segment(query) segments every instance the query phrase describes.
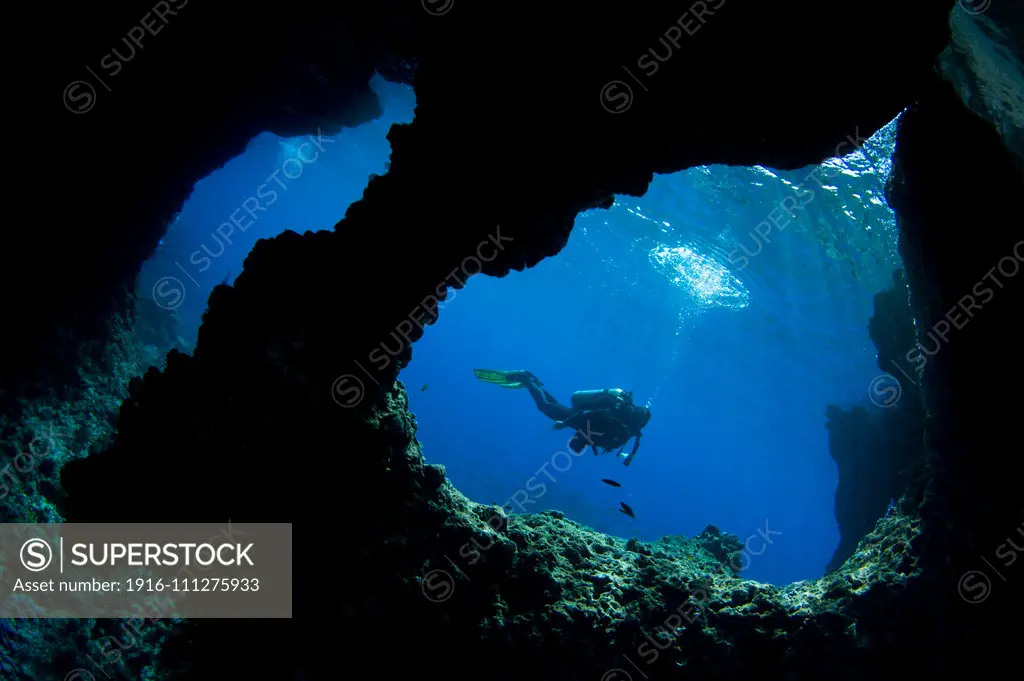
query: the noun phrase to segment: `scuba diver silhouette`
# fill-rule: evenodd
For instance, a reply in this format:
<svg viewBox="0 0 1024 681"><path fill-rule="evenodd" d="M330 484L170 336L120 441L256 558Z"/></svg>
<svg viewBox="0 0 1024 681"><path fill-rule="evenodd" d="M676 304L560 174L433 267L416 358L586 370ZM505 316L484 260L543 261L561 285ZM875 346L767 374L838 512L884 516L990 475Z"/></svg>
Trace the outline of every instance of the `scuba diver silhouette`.
<svg viewBox="0 0 1024 681"><path fill-rule="evenodd" d="M543 388L538 378L529 371L505 371L481 369L474 369L474 373L480 380L511 389L527 388L539 411L555 422L555 429L573 428L576 432L570 443L570 449L579 454L589 443L595 455L618 448L617 456L625 459L623 464L629 467L638 450L643 429L651 419L649 408L634 406L631 392L618 389L575 391L571 397L571 407L562 404ZM635 441L630 454L623 454L627 441L635 436Z"/></svg>

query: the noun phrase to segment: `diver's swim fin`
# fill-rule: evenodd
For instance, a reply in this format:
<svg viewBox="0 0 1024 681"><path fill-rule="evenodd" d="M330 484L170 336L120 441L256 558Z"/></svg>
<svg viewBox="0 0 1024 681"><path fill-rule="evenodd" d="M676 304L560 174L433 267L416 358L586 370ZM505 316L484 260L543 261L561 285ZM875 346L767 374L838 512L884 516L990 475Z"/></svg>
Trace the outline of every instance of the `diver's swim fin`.
<svg viewBox="0 0 1024 681"><path fill-rule="evenodd" d="M506 371L482 369L473 369L474 373L478 379L505 388L515 389L523 387L523 381L519 379L524 376L533 376L528 372L520 370L516 371Z"/></svg>

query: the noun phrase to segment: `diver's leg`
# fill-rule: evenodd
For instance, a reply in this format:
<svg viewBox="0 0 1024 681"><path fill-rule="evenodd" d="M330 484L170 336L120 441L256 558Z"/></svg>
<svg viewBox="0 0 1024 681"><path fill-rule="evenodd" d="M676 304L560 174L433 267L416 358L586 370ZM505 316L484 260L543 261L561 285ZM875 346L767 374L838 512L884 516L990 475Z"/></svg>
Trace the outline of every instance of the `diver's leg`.
<svg viewBox="0 0 1024 681"><path fill-rule="evenodd" d="M572 409L559 403L555 397L541 387L537 381L528 381L523 384L530 394L536 405L539 411L549 418L555 421L560 421L564 420L574 413Z"/></svg>

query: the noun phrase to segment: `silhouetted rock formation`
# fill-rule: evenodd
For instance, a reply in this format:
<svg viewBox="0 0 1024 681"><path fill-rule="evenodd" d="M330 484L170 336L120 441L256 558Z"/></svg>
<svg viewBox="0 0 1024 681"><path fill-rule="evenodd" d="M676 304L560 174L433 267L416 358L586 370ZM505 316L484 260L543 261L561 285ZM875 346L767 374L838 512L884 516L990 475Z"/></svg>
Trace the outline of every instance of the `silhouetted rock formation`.
<svg viewBox="0 0 1024 681"><path fill-rule="evenodd" d="M107 317L124 309L124 292L197 181L242 152L249 139L263 131L290 134L332 132L378 115L379 103L367 84L374 70L393 78L416 79L420 123L401 153L418 155L435 170L405 203L422 202L387 228L431 250L438 234L453 238L471 220L482 233L499 223L519 240L513 252L485 267L489 274L527 266L560 249L577 210L609 200L613 192L642 194L653 174L713 162L795 167L827 157L849 135L870 134L904 107L947 40L945 15L953 0L920 10L875 0L858 0L828 6L809 0L788 3L784 11L738 0L718 0L687 7L603 8L575 0L561 4L558 19L497 7L409 0L335 2L296 0L280 11L254 10L250 2L123 1L98 5L72 4L27 25L47 24L47 44L61 51L60 60L36 60L21 100L47 102L26 125L59 134L59 145L41 150L50 140L31 139L19 160L19 177L32 178L19 200L48 208L57 192L62 210L88 212L88 229L64 215L47 217L45 228L4 229L0 286L10 292L6 317L19 327L0 363L0 385L31 397L77 380L65 346L104 336ZM855 16L886 16L869 27L878 50L829 49L826 59L813 27L832 37ZM770 44L775 63L801 65L785 92L748 66L762 61L766 35L788 36ZM479 240L475 232L466 245L447 240L457 264ZM635 63L651 47L666 61L641 68ZM834 83L865 83L854 99ZM618 115L607 111L624 105L625 85L632 88L631 107ZM461 209L439 210L445 200Z"/></svg>
<svg viewBox="0 0 1024 681"><path fill-rule="evenodd" d="M918 339L928 351L920 385L924 404L927 485L915 497L925 528L919 548L923 576L933 584L933 595L947 611L937 632L939 639L979 656L973 664L976 671L997 669L1007 646L1020 644L1003 624L1018 611L1024 580L1008 572L1016 553L1007 553L1007 539L1024 522L1014 446L1020 435L1020 404L1017 391L1024 378L1024 364L1007 357L1019 336L1024 277L1018 272L1024 261L1024 248L1019 217L1024 174L991 126L970 114L947 84L936 82L924 98L903 115L888 196L899 222L901 250L912 292L911 302L918 325ZM944 331L947 339L935 346L933 337Z"/></svg>
<svg viewBox="0 0 1024 681"><path fill-rule="evenodd" d="M27 25L47 25L46 45L58 52L56 59L35 59L31 82L18 92L23 101L37 101L25 150L18 157L19 201L38 207L40 222L4 231L0 248L0 290L7 291L5 317L18 333L5 333L5 351L0 360L0 384L15 397L40 398L63 386L78 385L75 344L107 339L107 319L127 311L135 277L198 181L241 153L252 138L265 130L284 135L315 134L319 126L327 136L380 115L379 101L367 85L375 69L389 76L404 73L402 19L378 3L328 3L300 0L288 4L289 19L239 0L210 3L185 0L120 0L91 6L69 3L54 17L50 8L39 6L45 17L20 19ZM402 15L429 21L418 2ZM384 25L395 50L382 43ZM211 233L223 218L211 219Z"/></svg>
<svg viewBox="0 0 1024 681"><path fill-rule="evenodd" d="M871 386L870 393L880 409L873 412L859 406L846 411L832 404L826 408L826 426L829 432L829 451L838 468L839 478L835 498L835 516L840 530L840 542L826 570L835 570L856 550L858 542L873 529L877 520L885 515L893 502L905 493L923 454L923 411L916 373L919 354L905 278L902 270L893 273L893 288L876 294L874 301L875 312L868 324L869 334L878 351L877 363L886 378Z"/></svg>
<svg viewBox="0 0 1024 681"><path fill-rule="evenodd" d="M970 116L948 86L930 79L953 2L716 2L717 11L694 31L693 10L571 2L543 16L501 3L458 3L442 18L422 11L440 4L386 3L367 21L362 4L346 5L353 41L374 44L380 34L412 25L392 52L415 54L416 120L393 129L391 171L373 181L333 233L288 233L256 245L234 286L215 289L192 358L172 352L165 367L136 382L119 415L117 437L109 449L63 469L68 521L290 521L296 525L294 620L193 620L168 640L161 664L169 679L391 677L415 664L453 679L612 679L634 653L665 677L696 679L848 679L945 676L953 656L970 655L975 674L1002 661L999 646L1013 636L1011 584L983 607L957 598L958 578L1019 525L1022 510L994 443L1013 442L1018 409L1012 400L980 399L998 374L1019 386L1021 367L1000 365L1021 296L1007 285L999 302L924 367L929 480L915 501L921 518L891 515L863 541L864 550L824 579L777 589L735 579L705 552L645 544L649 556L555 516L526 517L495 529L492 508L469 503L446 482L443 469L423 463L403 388L394 379L444 291L478 270L500 276L559 252L580 209L606 204L614 193L640 195L654 175L704 163L762 164L791 169L827 158L848 135L869 134L911 103L900 126L892 188L917 319L933 325L1012 245L1019 176L993 130ZM336 53L313 55L298 44L315 20L330 37L338 6L316 13L299 1L278 28L290 43L270 49L270 14L260 33L213 44L244 31L215 22L192 37L193 62L218 75L201 83L230 90L203 105L202 87L184 90L173 111L198 127L177 138L193 149L228 131L221 155L272 123L309 124L317 117L275 118L280 89L259 90L262 73L247 70L230 86L218 66L250 67L255 45L315 66ZM148 233L120 255L135 266L158 230L153 220L176 209L181 194L210 164L180 165L168 145L141 158L127 214ZM489 547L444 603L431 602L440 569L472 542ZM622 70L651 46L666 50L669 30L679 49L639 88ZM675 626L700 588L709 594L700 626ZM623 89L603 89L613 78L635 87L631 109L613 115L601 106L622 104ZM244 124L219 110L239 97L250 109ZM272 61L271 82L285 83L297 73ZM870 47L852 50L837 36L869 36ZM116 220L103 249L117 241L130 222ZM780 70L780 78L765 77L766 54ZM200 11L238 18L220 3ZM157 128L151 109L135 125ZM81 121L74 135L97 135ZM652 662L640 648L660 648Z"/></svg>

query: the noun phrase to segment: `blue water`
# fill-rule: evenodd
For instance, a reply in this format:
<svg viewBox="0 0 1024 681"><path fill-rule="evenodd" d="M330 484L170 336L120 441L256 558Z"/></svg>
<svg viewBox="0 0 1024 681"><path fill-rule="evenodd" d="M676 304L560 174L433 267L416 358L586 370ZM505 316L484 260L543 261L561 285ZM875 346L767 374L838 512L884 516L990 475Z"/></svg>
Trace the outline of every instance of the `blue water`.
<svg viewBox="0 0 1024 681"><path fill-rule="evenodd" d="M606 534L652 540L665 535L696 535L709 523L749 541L741 561L745 577L778 584L820 576L839 540L832 509L837 473L828 451L824 414L826 404L870 406L866 387L879 372L867 330L873 294L889 285L891 272L899 267L893 218L881 194L891 148L891 125L859 152L825 164L827 179L808 178L808 170L778 172L760 168L704 167L658 178L643 198L619 197L613 208L580 214L565 250L528 271L497 279L476 276L446 301L439 320L415 346L412 364L402 372L428 462L444 464L453 483L473 501L513 504L513 512L556 509ZM255 240L291 228L297 231L331 229L361 192L370 173L384 173L389 150L384 134L392 122L411 120L415 100L410 89L376 81L386 105L382 119L344 133L290 185L285 194L202 271L188 260L199 249L220 250L212 234L294 150L269 134L256 139L247 152L201 183L141 277L140 292L147 296L162 277L176 276L186 294L177 310L193 339L210 287L235 276ZM473 368L529 369L565 404L574 390L619 387L634 391L635 400L653 410L636 460L628 469L612 456L567 455L567 433L555 431L524 391L504 389L475 380ZM809 187L815 197L783 228L755 230L786 196L806 196ZM637 512L634 520L617 511L623 500ZM601 477L620 481L618 490L602 483ZM154 296L166 303L169 284Z"/></svg>

